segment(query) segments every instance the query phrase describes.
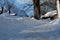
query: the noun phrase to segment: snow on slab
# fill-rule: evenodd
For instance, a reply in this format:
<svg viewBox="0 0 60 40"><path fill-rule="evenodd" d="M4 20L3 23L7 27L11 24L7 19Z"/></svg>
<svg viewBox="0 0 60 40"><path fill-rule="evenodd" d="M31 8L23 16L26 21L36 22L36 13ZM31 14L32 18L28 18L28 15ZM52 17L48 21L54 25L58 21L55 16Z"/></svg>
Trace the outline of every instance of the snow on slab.
<svg viewBox="0 0 60 40"><path fill-rule="evenodd" d="M44 15L42 16L47 17L51 16L49 17L51 17L57 14L57 11L55 10L53 11L48 12Z"/></svg>

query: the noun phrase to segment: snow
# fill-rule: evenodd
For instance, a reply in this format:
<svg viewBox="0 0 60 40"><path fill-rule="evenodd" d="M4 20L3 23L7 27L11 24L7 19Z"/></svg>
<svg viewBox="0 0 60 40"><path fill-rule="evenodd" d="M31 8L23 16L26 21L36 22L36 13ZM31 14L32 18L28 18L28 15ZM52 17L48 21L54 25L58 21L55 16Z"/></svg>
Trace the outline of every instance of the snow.
<svg viewBox="0 0 60 40"><path fill-rule="evenodd" d="M47 20L41 19L42 20L37 20L33 18L26 17L12 16L7 13L8 14L4 13L5 14L1 14L0 17L0 40L59 40L60 38L59 34L60 36L60 26L59 28L60 24L59 26L60 18L56 20L51 20L45 19ZM50 24L50 22L51 22L51 23Z"/></svg>
<svg viewBox="0 0 60 40"><path fill-rule="evenodd" d="M11 14L9 14L13 16L17 14L13 13Z"/></svg>
<svg viewBox="0 0 60 40"><path fill-rule="evenodd" d="M33 15L33 8L34 7L32 3L28 3L28 2L32 2L28 0L28 2L27 2L27 0L17 0L14 2L14 5L13 5L15 8L11 9L11 11L12 13L17 13L18 14L18 16L13 16L8 14L8 13L4 13L0 15L0 40L60 40L60 18L57 19L55 20L49 20L49 19L40 19L40 20L37 20L32 17L31 19L30 17L26 17L26 16L32 16ZM9 2L13 3L13 2L11 2L12 0L9 0ZM7 9L6 5L4 7L5 7L5 9ZM22 3L20 4L20 2ZM45 0L46 1L46 0ZM28 4L27 3L28 3ZM32 6L31 5L32 5ZM26 11L27 10L27 11Z"/></svg>

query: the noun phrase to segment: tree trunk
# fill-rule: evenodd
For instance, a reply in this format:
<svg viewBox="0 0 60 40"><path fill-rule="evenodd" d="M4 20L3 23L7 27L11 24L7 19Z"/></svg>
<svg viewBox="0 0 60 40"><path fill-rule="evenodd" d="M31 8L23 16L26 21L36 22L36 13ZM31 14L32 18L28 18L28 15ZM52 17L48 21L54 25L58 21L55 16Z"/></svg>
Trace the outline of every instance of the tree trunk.
<svg viewBox="0 0 60 40"><path fill-rule="evenodd" d="M33 0L34 8L34 18L38 20L39 20L41 16L40 9L40 0Z"/></svg>
<svg viewBox="0 0 60 40"><path fill-rule="evenodd" d="M2 8L1 15L3 12L3 7L0 8Z"/></svg>
<svg viewBox="0 0 60 40"><path fill-rule="evenodd" d="M60 19L60 6L59 2L60 0L57 0L57 4L58 16Z"/></svg>
<svg viewBox="0 0 60 40"><path fill-rule="evenodd" d="M11 13L10 8L9 6L9 10L8 8L9 12L9 15Z"/></svg>

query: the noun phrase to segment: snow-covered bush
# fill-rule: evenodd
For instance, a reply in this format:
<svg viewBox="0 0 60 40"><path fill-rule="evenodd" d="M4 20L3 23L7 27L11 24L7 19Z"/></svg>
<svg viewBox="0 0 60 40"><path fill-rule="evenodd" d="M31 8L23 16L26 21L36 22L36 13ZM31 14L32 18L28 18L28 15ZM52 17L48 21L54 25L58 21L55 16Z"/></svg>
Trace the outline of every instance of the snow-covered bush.
<svg viewBox="0 0 60 40"><path fill-rule="evenodd" d="M32 0L0 0L0 1L2 1L2 2L0 2L1 3L0 5L4 7L4 10L6 10L9 11L9 13L16 13L17 15L19 15L19 16L29 16L30 17L30 16L33 16L33 3L32 3ZM2 3L3 2L3 3Z"/></svg>

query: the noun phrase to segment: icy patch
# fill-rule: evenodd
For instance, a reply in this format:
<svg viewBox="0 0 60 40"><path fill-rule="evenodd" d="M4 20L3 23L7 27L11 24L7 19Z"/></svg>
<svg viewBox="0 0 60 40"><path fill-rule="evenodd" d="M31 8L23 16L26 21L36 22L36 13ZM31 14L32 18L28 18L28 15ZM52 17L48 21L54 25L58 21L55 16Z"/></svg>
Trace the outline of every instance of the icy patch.
<svg viewBox="0 0 60 40"><path fill-rule="evenodd" d="M49 22L54 25L57 24L58 24L58 20L53 20Z"/></svg>

